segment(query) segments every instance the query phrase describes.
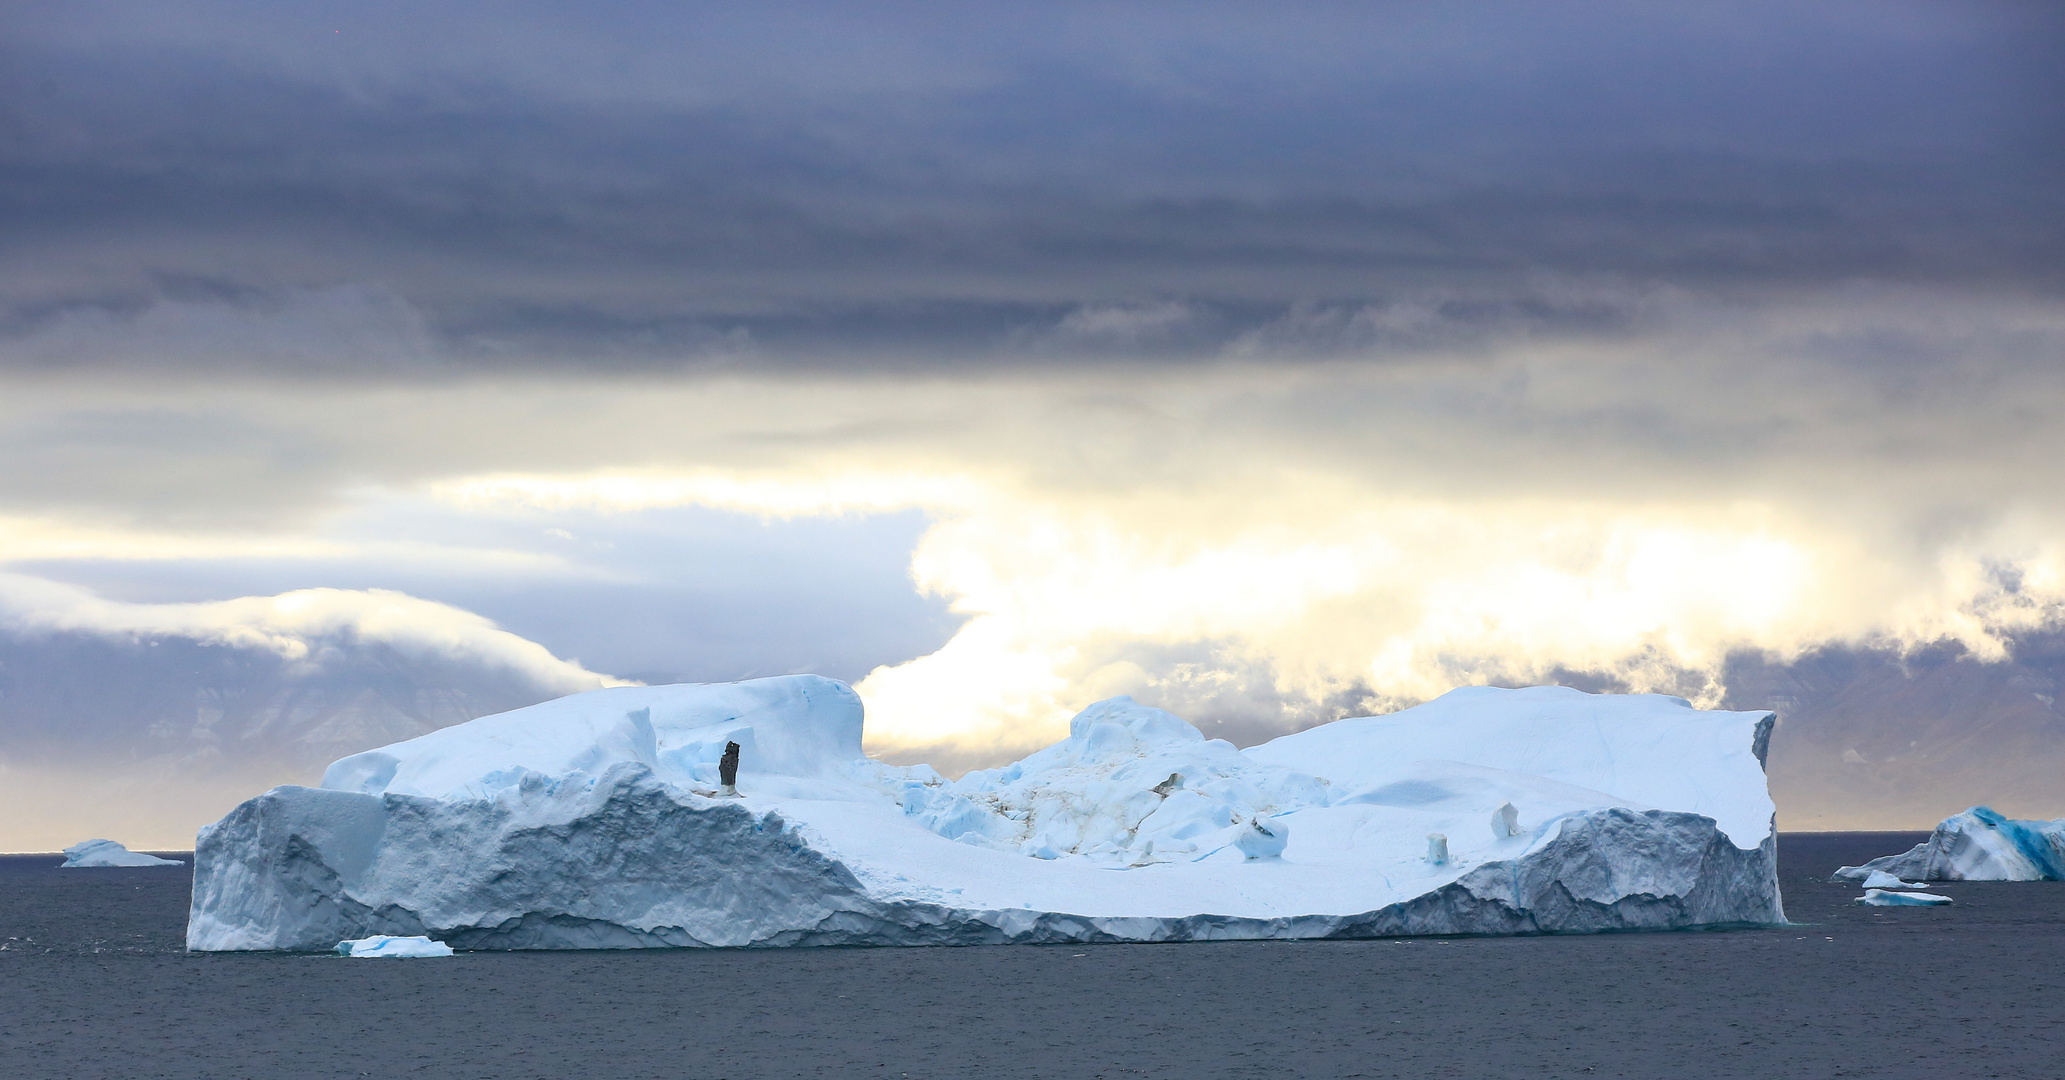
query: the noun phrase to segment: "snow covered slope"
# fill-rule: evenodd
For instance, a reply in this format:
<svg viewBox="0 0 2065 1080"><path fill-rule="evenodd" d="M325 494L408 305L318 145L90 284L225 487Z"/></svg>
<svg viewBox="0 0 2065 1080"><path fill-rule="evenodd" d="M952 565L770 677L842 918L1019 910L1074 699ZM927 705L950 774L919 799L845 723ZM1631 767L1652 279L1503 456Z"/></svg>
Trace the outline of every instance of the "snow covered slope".
<svg viewBox="0 0 2065 1080"><path fill-rule="evenodd" d="M487 718L336 762L319 789L275 788L201 832L189 936L190 948L326 950L347 937L427 935L461 948L575 948L697 945L914 944L1546 932L1781 922L1770 804L1760 765L1773 714L1701 712L1675 698L1594 696L1563 688L1467 689L1393 716L1344 720L1242 752L1169 714L1119 697L1084 710L1064 741L1012 765L948 781L926 766L888 767L861 754L861 702L843 683L800 675L735 684L605 689ZM716 764L727 741L742 744L738 798L718 797Z"/></svg>
<svg viewBox="0 0 2065 1080"><path fill-rule="evenodd" d="M1861 866L1839 868L1835 877L1864 881L1875 871L1920 881L1993 880L2025 881L2065 880L2065 818L2052 821L2011 820L1983 805L1952 816L1938 825L1928 840L1907 852L1874 859Z"/></svg>

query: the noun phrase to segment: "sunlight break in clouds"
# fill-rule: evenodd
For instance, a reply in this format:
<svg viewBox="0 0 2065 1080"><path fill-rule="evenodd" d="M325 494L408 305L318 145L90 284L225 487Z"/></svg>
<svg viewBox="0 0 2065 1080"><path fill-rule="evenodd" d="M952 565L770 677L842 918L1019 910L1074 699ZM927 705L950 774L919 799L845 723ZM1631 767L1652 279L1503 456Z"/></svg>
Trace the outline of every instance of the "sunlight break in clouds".
<svg viewBox="0 0 2065 1080"><path fill-rule="evenodd" d="M914 554L913 575L923 589L948 598L970 621L937 653L873 672L862 684L873 750L890 755L986 758L1058 738L1072 712L1098 698L1124 692L1159 701L1183 692L1176 665L1154 659L1172 648L1218 669L1261 672L1271 685L1252 689L1284 699L1291 723L1345 693L1364 710L1397 707L1470 682L1547 679L1560 669L1608 674L1634 689L1689 693L1712 705L1724 689L1715 681L1729 651L1755 647L1785 655L1824 641L1959 639L1978 652L1999 651L1997 635L2045 617L2025 603L2005 603L1975 554L1946 554L1935 575L1917 580L1872 554L1864 538L1825 533L1752 507L1639 507L1601 503L1441 504L1369 497L1350 501L1338 487L1316 482L1200 494L1189 508L1028 499L1004 490L925 507L939 517ZM471 499L537 492L590 505L655 506L667 493L695 492L713 505L803 513L803 481L743 480L733 486L643 481L621 477L512 479L451 486ZM826 513L882 499L885 481L860 477L849 495L832 483L820 489ZM2032 564L2022 590L2057 597L2056 554ZM742 493L735 503L710 498L716 491ZM1903 613L1880 622L1877 609Z"/></svg>
<svg viewBox="0 0 2065 1080"><path fill-rule="evenodd" d="M912 580L968 620L938 652L875 670L863 683L873 745L884 754L989 760L1055 738L1068 714L1105 695L1128 692L1199 717L1241 721L1248 736L1428 698L1462 683L1538 681L1575 673L1717 703L1728 654L1749 649L1783 660L1825 643L1911 647L1949 639L1990 660L2013 634L2056 625L2064 596L2055 426L2040 420L2065 399L2056 370L2033 359L2057 353L2060 323L2046 305L1967 311L1913 297L1863 297L1768 312L1719 330L1713 308L1675 306L1646 334L1617 342L1517 344L1430 361L1261 367L1233 361L1173 371L1139 368L893 384L857 378L677 386L633 410L700 417L695 443L666 450L682 463L587 471L487 472L440 481L433 489L451 503L622 512L687 503L775 516L923 509L933 521L912 556ZM1858 358L1896 338L1926 365Z"/></svg>
<svg viewBox="0 0 2065 1080"><path fill-rule="evenodd" d="M860 682L878 752L987 763L1055 737L1067 715L1101 697L1131 692L1243 739L1430 697L1458 684L1582 676L1715 701L1731 650L1786 656L1827 643L1911 645L1950 638L1982 657L2000 657L2006 636L2058 623L2064 446L2053 418L2065 409L2065 380L2054 363L2065 329L2052 305L1862 292L1742 313L1719 301L1655 300L1636 328L1616 335L1453 344L1430 352L1264 365L1239 355L1170 365L1134 362L890 378L870 373L565 381L546 377L365 387L26 387L1 407L50 463L40 475L7 479L30 506L58 492L81 512L46 511L49 521L113 520L187 544L201 526L254 543L324 543L343 506L431 496L441 515L382 519L381 543L462 540L467 513L517 511L535 528L580 532L579 517L694 506L772 518L923 511L931 522L910 556L911 581L965 620L942 648L876 669ZM179 430L179 456L138 459L137 472L108 471L104 431ZM180 528L157 523L156 491L182 491Z"/></svg>

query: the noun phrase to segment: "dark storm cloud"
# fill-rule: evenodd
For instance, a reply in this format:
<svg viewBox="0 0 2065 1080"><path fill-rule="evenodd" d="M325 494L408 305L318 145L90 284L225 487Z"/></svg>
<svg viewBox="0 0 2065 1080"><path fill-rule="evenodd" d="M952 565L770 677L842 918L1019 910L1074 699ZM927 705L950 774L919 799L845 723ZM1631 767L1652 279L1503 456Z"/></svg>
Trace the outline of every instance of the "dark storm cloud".
<svg viewBox="0 0 2065 1080"><path fill-rule="evenodd" d="M988 9L787 7L753 14L695 7L267 7L73 4L9 10L0 39L0 362L21 370L130 362L362 374L565 364L589 368L980 358L996 361L1211 354L1260 335L1285 354L1422 348L1493 333L1607 332L1639 318L1643 291L1661 286L1754 297L1865 278L1936 287L2055 291L2065 262L2065 84L2055 61L2061 21L2036 9L1984 6L1753 6L1674 13L1638 6L1453 8L1434 21L1410 8L1051 7L1029 16ZM1310 314L1410 310L1413 330L1338 332ZM1161 311L1156 327L1109 315Z"/></svg>

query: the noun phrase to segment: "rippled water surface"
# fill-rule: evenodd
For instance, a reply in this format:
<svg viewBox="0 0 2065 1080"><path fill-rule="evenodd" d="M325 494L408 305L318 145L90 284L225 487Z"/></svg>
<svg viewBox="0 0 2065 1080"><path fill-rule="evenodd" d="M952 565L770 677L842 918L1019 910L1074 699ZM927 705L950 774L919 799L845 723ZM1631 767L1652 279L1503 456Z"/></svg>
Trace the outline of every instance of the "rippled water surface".
<svg viewBox="0 0 2065 1080"><path fill-rule="evenodd" d="M1947 909L1870 909L1851 904L1859 889L1824 880L1837 865L1904 849L1920 834L1790 834L1781 839L1781 873L1792 927L1770 930L1528 938L1028 947L463 954L448 960L384 961L311 956L186 954L181 944L190 876L185 869L58 871L56 857L0 856L0 1077L710 1077L1058 1077L2061 1077L2065 1060L2065 884L1965 883L1941 888L1958 902Z"/></svg>

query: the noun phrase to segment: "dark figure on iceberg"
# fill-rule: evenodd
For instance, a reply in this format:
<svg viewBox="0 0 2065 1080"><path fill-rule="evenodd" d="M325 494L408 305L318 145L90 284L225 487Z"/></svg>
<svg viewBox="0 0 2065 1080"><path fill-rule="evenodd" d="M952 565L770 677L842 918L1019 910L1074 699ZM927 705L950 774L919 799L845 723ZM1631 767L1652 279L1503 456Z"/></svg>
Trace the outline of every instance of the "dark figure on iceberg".
<svg viewBox="0 0 2065 1080"><path fill-rule="evenodd" d="M728 796L737 796L736 782L741 746L736 742L727 742L725 751L719 763L720 781L722 785L722 794Z"/></svg>

